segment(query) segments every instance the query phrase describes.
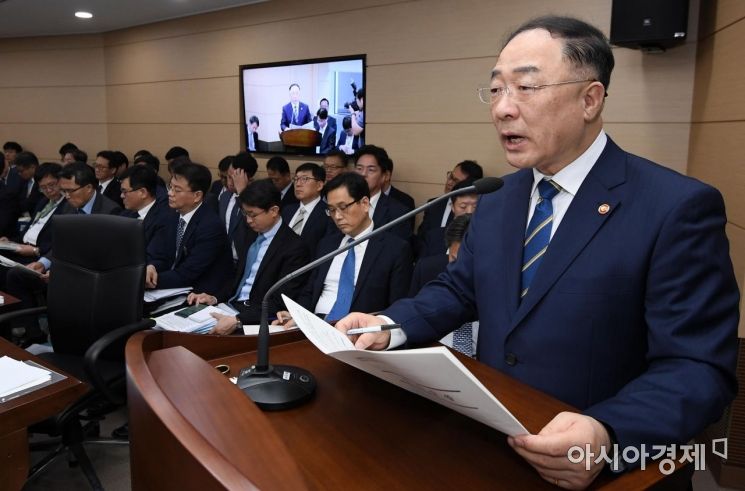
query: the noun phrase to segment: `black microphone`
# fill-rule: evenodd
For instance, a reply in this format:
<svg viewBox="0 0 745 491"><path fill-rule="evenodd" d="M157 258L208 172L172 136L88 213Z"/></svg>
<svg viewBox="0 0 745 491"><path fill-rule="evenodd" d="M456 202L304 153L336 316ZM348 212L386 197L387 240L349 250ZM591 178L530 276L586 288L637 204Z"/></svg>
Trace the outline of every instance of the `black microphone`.
<svg viewBox="0 0 745 491"><path fill-rule="evenodd" d="M238 387L252 399L258 407L264 410L280 410L292 408L311 399L316 389L316 381L312 374L303 368L287 365L269 365L269 343L268 312L270 296L286 283L308 272L344 252L409 219L420 212L446 199L465 194L486 194L496 191L502 187L504 181L495 177L487 177L476 180L472 185L442 195L374 230L288 274L275 283L266 293L263 298L258 336L257 359L256 365L241 369L237 382Z"/></svg>

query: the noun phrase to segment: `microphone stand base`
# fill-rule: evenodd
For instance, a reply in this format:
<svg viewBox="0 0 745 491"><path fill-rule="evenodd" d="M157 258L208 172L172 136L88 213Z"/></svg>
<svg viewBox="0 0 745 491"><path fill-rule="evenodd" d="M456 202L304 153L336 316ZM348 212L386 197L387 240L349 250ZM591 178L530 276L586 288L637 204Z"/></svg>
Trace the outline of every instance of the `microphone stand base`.
<svg viewBox="0 0 745 491"><path fill-rule="evenodd" d="M254 366L242 369L236 384L260 409L267 411L278 411L292 408L300 405L312 399L316 388L316 380L310 372L302 368L286 365L270 365L268 370L259 372Z"/></svg>

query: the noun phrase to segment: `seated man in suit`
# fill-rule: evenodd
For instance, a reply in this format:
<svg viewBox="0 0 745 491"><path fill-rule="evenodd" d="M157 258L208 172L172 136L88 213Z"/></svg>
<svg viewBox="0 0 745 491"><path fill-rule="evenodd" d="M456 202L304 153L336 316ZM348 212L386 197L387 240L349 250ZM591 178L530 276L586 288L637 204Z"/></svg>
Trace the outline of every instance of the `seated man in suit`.
<svg viewBox="0 0 745 491"><path fill-rule="evenodd" d="M423 238L424 233L431 228L445 228L448 223L453 219L451 200L445 200L436 204L424 211L424 216L417 232L417 235ZM444 189L444 193L449 193L457 183L467 179L474 181L483 178L483 169L477 162L470 160L466 160L457 164L452 171L447 171Z"/></svg>
<svg viewBox="0 0 745 491"><path fill-rule="evenodd" d="M118 169L117 157L113 151L103 150L98 153L94 164L95 176L98 181L98 192L116 203L121 207L123 206L120 189L120 185L119 181L116 177Z"/></svg>
<svg viewBox="0 0 745 491"><path fill-rule="evenodd" d="M23 151L21 145L14 141L7 141L3 146L4 158L7 165L11 168L15 167L15 159L17 155Z"/></svg>
<svg viewBox="0 0 745 491"><path fill-rule="evenodd" d="M160 162L157 156L153 155L146 151L140 151L135 156L133 160L135 166L146 166L153 170L157 177L156 198L159 201L167 202L168 197L167 192L167 187L165 182L159 175Z"/></svg>
<svg viewBox="0 0 745 491"><path fill-rule="evenodd" d="M218 214L229 240L234 264L238 263L239 257L238 253L246 239L248 227L241 213L241 208L239 198L240 193L251 183L258 169L258 164L254 157L248 152L242 152L234 157L222 159L228 163L226 183L227 191L221 195L218 201Z"/></svg>
<svg viewBox="0 0 745 491"><path fill-rule="evenodd" d="M334 132L336 134L337 123L335 118L331 116L332 112L330 108L330 104L328 98L322 98L319 103L319 109L326 109L328 116L328 125ZM316 124L318 116L314 116L313 120ZM331 144L334 146L334 143Z"/></svg>
<svg viewBox="0 0 745 491"><path fill-rule="evenodd" d="M292 189L292 178L289 166L287 160L280 156L274 156L267 161L266 165L267 175L281 193L281 206L284 207L298 202Z"/></svg>
<svg viewBox="0 0 745 491"><path fill-rule="evenodd" d="M370 193L370 200L369 212L376 228L384 225L405 214L409 211L404 205L382 193L382 187L392 170L392 162L384 148L373 145L365 145L359 149L356 155L357 160L355 166L356 172L364 177L368 184ZM412 237L414 219L410 219L389 230L408 242Z"/></svg>
<svg viewBox="0 0 745 491"><path fill-rule="evenodd" d="M143 221L146 251L146 258L148 265L161 261L167 261L163 247L165 240L166 226L170 216L176 213L168 206L167 202L158 200L156 196L157 191L158 177L149 166L135 165L125 171L121 177L121 194L126 209L133 217Z"/></svg>
<svg viewBox="0 0 745 491"><path fill-rule="evenodd" d="M346 153L337 148L333 148L324 156L323 167L326 177L326 182L330 181L338 175L342 173L350 171L349 158Z"/></svg>
<svg viewBox="0 0 745 491"><path fill-rule="evenodd" d="M374 312L384 309L398 299L405 297L411 277L412 259L408 243L392 234L386 232L360 244L311 271L310 279L298 300L301 305L331 321L338 320L353 310L370 311ZM370 202L370 192L365 179L354 173L345 173L328 182L324 189L327 201L327 211L334 221L340 233L329 234L320 241L316 257L320 257L372 231L374 226L369 214ZM285 311L278 313L278 324L288 320L290 315Z"/></svg>
<svg viewBox="0 0 745 491"><path fill-rule="evenodd" d="M187 149L180 146L173 146L166 152L165 157L167 164L169 172L170 173L172 169L175 160L180 159L187 161L191 160L190 159L190 155Z"/></svg>
<svg viewBox="0 0 745 491"><path fill-rule="evenodd" d="M286 224L307 243L310 251L314 252L320 240L335 228L325 209L325 204L320 197L325 181L325 173L322 167L313 163L304 163L296 169L294 180L294 193L300 202L282 209L282 216Z"/></svg>
<svg viewBox="0 0 745 491"><path fill-rule="evenodd" d="M315 130L321 133L321 140L320 144L316 149L316 153L324 155L335 146L336 138L336 127L331 127L328 123L329 117L326 109L321 108L318 111L314 120L314 126Z"/></svg>
<svg viewBox="0 0 745 491"><path fill-rule="evenodd" d="M480 320L478 358L483 362L578 409L559 413L537 433L509 436L507 444L548 482L566 489L585 489L605 467L606 459L586 456L621 452L612 470L640 465L644 448L684 444L721 416L736 394L737 332L740 296L729 255L724 201L717 189L620 149L604 131L602 115L614 61L613 51L601 30L576 18L545 16L527 21L509 36L490 72L490 84L479 91L479 97L488 107L507 161L519 170L505 177L502 190L482 196L455 262L414 298L399 301L378 316L355 313L335 324L338 330L395 322L403 329L361 335L353 340L358 349L385 349L431 342L477 315ZM571 448L580 446L588 460L568 458Z"/></svg>
<svg viewBox="0 0 745 491"><path fill-rule="evenodd" d="M260 125L260 120L256 115L252 115L249 119L247 127L247 149L249 152L253 152L257 151L259 139L258 136L258 128Z"/></svg>
<svg viewBox="0 0 745 491"><path fill-rule="evenodd" d="M169 288L192 287L197 291L220 291L234 274L227 237L218 217L203 201L208 191L211 181L210 171L203 165L190 162L174 165L168 193L170 207L178 212L168 217L162 246L164 259L156 260L146 266L146 287L164 289Z"/></svg>
<svg viewBox="0 0 745 491"><path fill-rule="evenodd" d="M17 221L20 214L20 204L23 182L18 172L7 163L3 154L0 154L0 236L14 236L17 231Z"/></svg>
<svg viewBox="0 0 745 491"><path fill-rule="evenodd" d="M227 335L239 330L243 324L257 324L260 320L261 304L265 294L278 280L307 263L310 255L306 244L283 222L280 210L280 197L279 192L269 179L252 182L240 195L241 209L248 225L254 233L255 240L245 242L241 252L241 257L230 292L222 294L209 290L205 293L191 293L187 299L189 304L197 303L214 305L221 301L228 301L238 312L237 316L213 314L219 321L210 333ZM281 287L270 300L270 313L277 312L283 305L281 294L296 297L305 282L306 277L302 276L294 279Z"/></svg>
<svg viewBox="0 0 745 491"><path fill-rule="evenodd" d="M37 205L42 198L42 194L39 189L38 183L35 179L35 175L39 166L38 158L31 152L25 151L19 153L16 157L16 170L23 181L20 192L20 209L21 213L31 215L35 212Z"/></svg>
<svg viewBox="0 0 745 491"><path fill-rule="evenodd" d="M227 190L228 170L233 159L233 155L228 155L220 160L218 167L218 179L213 182L210 188L209 195L213 196L218 201L220 197Z"/></svg>
<svg viewBox="0 0 745 491"><path fill-rule="evenodd" d="M419 236L416 242L417 254L417 258L425 258L431 256L438 256L442 254L445 234L446 229L438 227L426 230L424 234ZM458 217L467 214L474 214L478 203L478 194L464 194L456 196L450 198L453 216ZM467 179L456 184L453 188L453 190L461 189L472 186L474 181Z"/></svg>
<svg viewBox="0 0 745 491"><path fill-rule="evenodd" d="M347 155L353 155L360 147L360 135L354 135L352 131L352 121L350 116L345 116L342 121L342 130L339 135L339 138L337 142L337 148L342 151Z"/></svg>
<svg viewBox="0 0 745 491"><path fill-rule="evenodd" d="M385 175L382 189L384 194L404 205L408 211L415 209L415 201L412 196L396 188L392 184L393 162L391 159L391 172L386 174Z"/></svg>
<svg viewBox="0 0 745 491"><path fill-rule="evenodd" d="M290 128L290 126L302 126L312 121L311 113L308 105L300 101L300 87L298 83L294 83L289 86L289 92L290 102L283 106L280 127L282 132Z"/></svg>

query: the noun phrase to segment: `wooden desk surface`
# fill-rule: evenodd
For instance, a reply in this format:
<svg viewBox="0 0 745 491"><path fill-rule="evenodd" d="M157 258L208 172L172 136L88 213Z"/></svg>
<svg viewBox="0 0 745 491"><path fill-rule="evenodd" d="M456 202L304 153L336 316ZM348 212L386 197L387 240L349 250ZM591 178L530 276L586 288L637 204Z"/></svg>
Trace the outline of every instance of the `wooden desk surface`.
<svg viewBox="0 0 745 491"><path fill-rule="evenodd" d="M7 293L0 290L0 296L2 296L4 300L3 304L0 304L0 311L4 310L6 308L15 304L20 303L19 299Z"/></svg>
<svg viewBox="0 0 745 491"><path fill-rule="evenodd" d="M0 466L0 489L7 490L20 489L25 481L29 466L29 454L26 428L33 423L39 422L59 412L86 392L87 385L49 365L39 358L16 346L0 337L0 356L9 356L17 360L31 360L66 376L67 378L18 397L0 403L0 456L3 460Z"/></svg>
<svg viewBox="0 0 745 491"><path fill-rule="evenodd" d="M131 417L133 490L156 479L141 453L146 449L161 456L149 416L139 421L138 413L155 416L167 425L170 418L188 421L194 445L187 449L198 460L219 455L210 471L213 476L222 476L226 488L245 482L229 480L238 476L249 476L257 488L278 487L265 466L275 467L284 480L280 487L314 489L543 489L552 487L507 445L504 434L324 355L306 340L277 345L273 335L272 363L298 365L310 370L319 382L316 397L310 403L290 411L262 412L212 367L218 364L229 364L232 375L254 362L253 338L221 338L150 332L134 335L127 347L127 360L132 380L129 388ZM572 408L473 360L460 357L465 364L531 432L537 432L558 412ZM616 478L604 474L593 484L596 489L639 489L657 485L677 487L675 482L651 466L645 471L635 471ZM160 407L144 407L151 395L141 392L157 389ZM256 438L274 445L264 452ZM175 437L185 443L190 439L181 434ZM136 360L135 351L145 353Z"/></svg>

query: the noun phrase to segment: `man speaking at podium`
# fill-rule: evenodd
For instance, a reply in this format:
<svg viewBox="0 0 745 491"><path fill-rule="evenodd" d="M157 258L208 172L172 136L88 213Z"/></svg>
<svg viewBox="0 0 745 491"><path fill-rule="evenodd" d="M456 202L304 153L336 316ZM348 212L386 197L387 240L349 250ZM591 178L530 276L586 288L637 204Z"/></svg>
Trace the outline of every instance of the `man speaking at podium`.
<svg viewBox="0 0 745 491"><path fill-rule="evenodd" d="M593 452L634 447L685 443L719 417L736 394L735 366L739 294L729 258L724 205L718 190L622 150L604 133L601 115L614 61L609 43L598 29L575 19L545 16L525 23L508 38L492 71L490 86L479 91L482 101L490 105L492 118L509 163L520 170L504 178L504 188L482 198L455 261L437 280L427 285L415 298L399 301L382 313L384 318L354 312L336 324L340 330L395 321L403 329L356 337L356 347L378 350L433 342L469 320L481 320L477 352L480 361L580 409L581 413L560 413L537 434L510 438L508 443L550 483L572 489L587 487L602 469L604 460L585 471L585 462L571 463L566 454L571 446L591 444Z"/></svg>

